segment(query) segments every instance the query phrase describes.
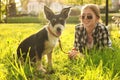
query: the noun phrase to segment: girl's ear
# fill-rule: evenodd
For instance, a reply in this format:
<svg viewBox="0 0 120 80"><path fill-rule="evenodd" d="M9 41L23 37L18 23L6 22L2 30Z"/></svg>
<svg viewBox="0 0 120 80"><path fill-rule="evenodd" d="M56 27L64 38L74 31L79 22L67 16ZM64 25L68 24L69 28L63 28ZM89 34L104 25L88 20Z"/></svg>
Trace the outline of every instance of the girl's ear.
<svg viewBox="0 0 120 80"><path fill-rule="evenodd" d="M46 6L44 6L44 12L47 19L50 20L54 15L54 14L51 9L50 9Z"/></svg>
<svg viewBox="0 0 120 80"><path fill-rule="evenodd" d="M70 8L72 7L67 7L69 8L64 8L61 12L62 17L66 19L68 16L70 12Z"/></svg>

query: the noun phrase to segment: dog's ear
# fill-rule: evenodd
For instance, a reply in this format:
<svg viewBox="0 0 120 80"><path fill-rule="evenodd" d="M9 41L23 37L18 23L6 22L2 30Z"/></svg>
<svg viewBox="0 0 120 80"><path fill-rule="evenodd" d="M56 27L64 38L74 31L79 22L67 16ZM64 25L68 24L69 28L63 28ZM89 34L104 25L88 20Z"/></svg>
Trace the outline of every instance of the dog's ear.
<svg viewBox="0 0 120 80"><path fill-rule="evenodd" d="M55 16L54 15L53 11L46 6L44 6L44 10L46 18L49 20L53 17L51 16Z"/></svg>
<svg viewBox="0 0 120 80"><path fill-rule="evenodd" d="M64 16L62 17L66 19L68 16L70 12L70 8L72 7L67 7L69 8L65 8L61 11L61 15Z"/></svg>

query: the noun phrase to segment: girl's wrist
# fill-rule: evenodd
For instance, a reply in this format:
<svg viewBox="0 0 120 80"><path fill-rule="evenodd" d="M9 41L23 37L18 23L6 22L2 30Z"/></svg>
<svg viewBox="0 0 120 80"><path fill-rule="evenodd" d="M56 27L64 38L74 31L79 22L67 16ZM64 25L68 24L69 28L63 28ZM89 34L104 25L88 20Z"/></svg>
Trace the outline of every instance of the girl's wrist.
<svg viewBox="0 0 120 80"><path fill-rule="evenodd" d="M73 48L71 49L77 51L77 49L75 48Z"/></svg>

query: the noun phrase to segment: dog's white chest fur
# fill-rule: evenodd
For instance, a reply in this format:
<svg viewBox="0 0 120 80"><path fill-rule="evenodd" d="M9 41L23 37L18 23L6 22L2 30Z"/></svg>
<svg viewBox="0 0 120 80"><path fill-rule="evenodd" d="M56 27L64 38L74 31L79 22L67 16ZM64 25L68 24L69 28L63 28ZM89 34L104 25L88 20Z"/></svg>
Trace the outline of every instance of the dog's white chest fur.
<svg viewBox="0 0 120 80"><path fill-rule="evenodd" d="M58 41L58 38L53 36L54 35L49 34L49 31L48 34L48 41L45 41L45 45L44 43L45 47L45 49L43 53L43 55L51 53L53 49Z"/></svg>

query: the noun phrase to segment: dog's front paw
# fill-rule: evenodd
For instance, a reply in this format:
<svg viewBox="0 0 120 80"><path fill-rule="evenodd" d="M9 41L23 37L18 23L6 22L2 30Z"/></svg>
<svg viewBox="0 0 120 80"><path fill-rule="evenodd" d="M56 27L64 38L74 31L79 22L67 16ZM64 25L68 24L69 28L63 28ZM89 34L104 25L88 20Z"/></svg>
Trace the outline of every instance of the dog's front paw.
<svg viewBox="0 0 120 80"><path fill-rule="evenodd" d="M37 68L37 70L44 74L48 72L42 67L39 68Z"/></svg>
<svg viewBox="0 0 120 80"><path fill-rule="evenodd" d="M55 72L55 70L53 69L49 70L46 72L49 74L54 74Z"/></svg>
<svg viewBox="0 0 120 80"><path fill-rule="evenodd" d="M50 65L48 68L47 66L47 72L48 74L52 74L56 72L55 71Z"/></svg>

